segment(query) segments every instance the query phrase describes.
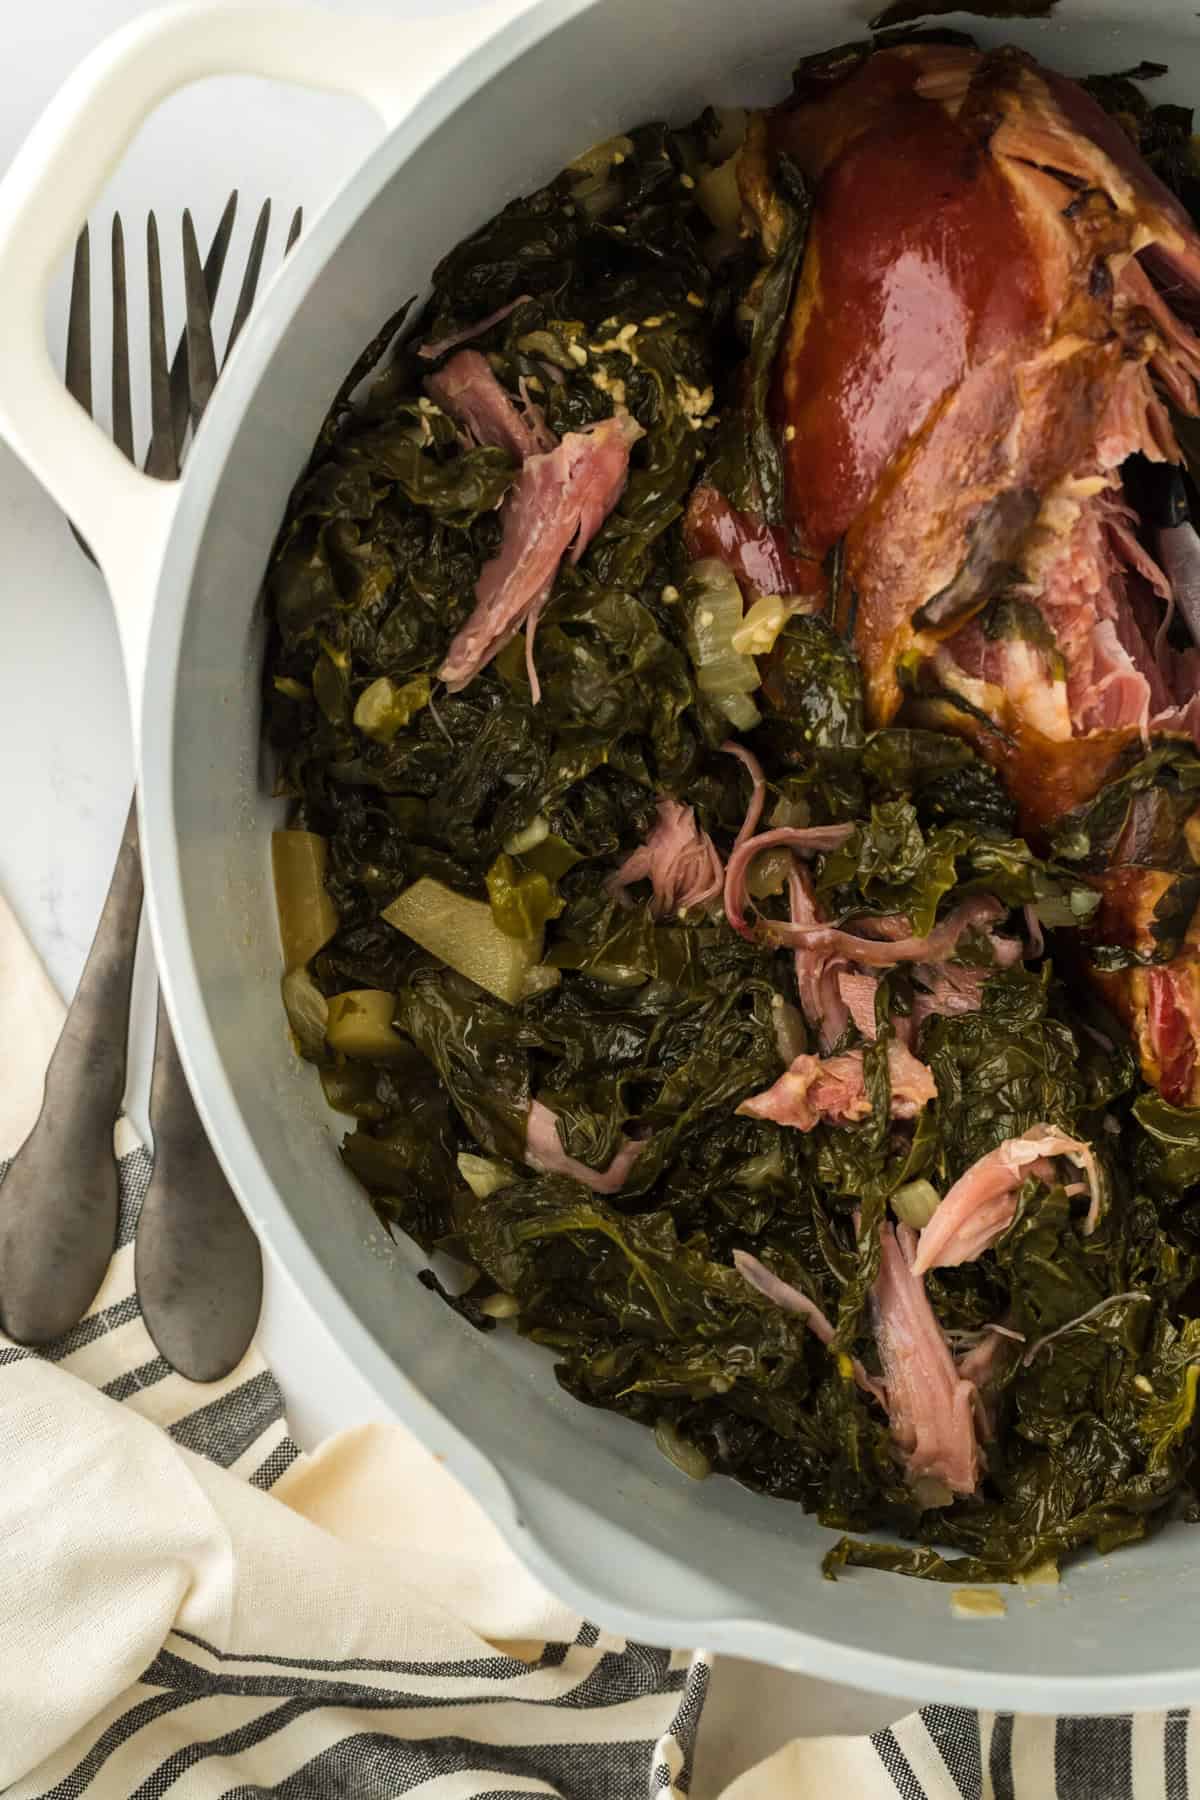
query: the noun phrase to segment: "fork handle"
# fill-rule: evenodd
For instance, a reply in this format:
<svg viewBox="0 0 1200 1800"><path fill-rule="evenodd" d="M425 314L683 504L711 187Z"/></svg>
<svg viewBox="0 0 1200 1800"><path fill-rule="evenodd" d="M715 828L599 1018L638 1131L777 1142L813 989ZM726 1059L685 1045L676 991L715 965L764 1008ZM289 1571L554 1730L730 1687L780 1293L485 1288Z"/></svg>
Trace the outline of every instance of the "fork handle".
<svg viewBox="0 0 1200 1800"><path fill-rule="evenodd" d="M100 1285L115 1243L118 1211L118 1176L111 1149L113 1128L124 1092L131 988L143 894L136 802L132 803L105 904L81 978L46 1073L43 1104L34 1129L18 1153L0 1191L0 1315L9 1334L21 1343L45 1343L59 1336L83 1315Z"/></svg>
<svg viewBox="0 0 1200 1800"><path fill-rule="evenodd" d="M232 1373L250 1346L262 1306L263 1271L260 1247L223 1174L198 1117L173 1038L169 1017L160 991L150 1110L154 1155L153 1170L140 1214L135 1243L135 1282L144 1322L157 1348L177 1372L196 1382L214 1382Z"/></svg>
<svg viewBox="0 0 1200 1800"><path fill-rule="evenodd" d="M419 19L350 18L304 6L210 0L145 12L98 46L71 75L43 113L0 182L0 431L87 539L106 577L117 613L137 737L146 670L152 599L178 497L177 484L153 480L132 467L68 394L50 360L45 335L45 295L52 275L141 121L170 93L199 79L226 74L252 74L356 96L374 108L389 128L398 123L456 62L526 7L526 0L492 0L464 15ZM532 9L549 20L560 11L556 1ZM285 276L303 284L290 257Z"/></svg>

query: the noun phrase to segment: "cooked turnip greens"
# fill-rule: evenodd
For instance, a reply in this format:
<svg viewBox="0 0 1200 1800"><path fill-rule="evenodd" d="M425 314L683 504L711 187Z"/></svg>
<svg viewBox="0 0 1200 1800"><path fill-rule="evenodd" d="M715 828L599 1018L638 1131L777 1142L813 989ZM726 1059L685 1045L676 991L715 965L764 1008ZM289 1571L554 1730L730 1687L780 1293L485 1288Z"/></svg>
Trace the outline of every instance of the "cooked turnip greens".
<svg viewBox="0 0 1200 1800"><path fill-rule="evenodd" d="M538 192L515 201L442 260L423 309L398 313L347 381L293 496L269 571L268 731L292 814L275 844L290 1027L333 1107L353 1120L341 1152L388 1225L470 1267L467 1292L449 1302L476 1328L514 1327L547 1348L569 1393L651 1427L664 1454L689 1476L718 1472L812 1509L827 1526L917 1541L921 1549L841 1541L827 1558L951 1581L1012 1580L1085 1545L1113 1549L1196 1509L1193 1416L1200 1358L1200 1111L1159 1096L1086 972L1156 967L1184 946L1200 885L1187 828L1200 792L1200 758L1182 738L1130 747L1103 789L1024 839L997 753L963 738L980 705L952 694L937 729L912 707L881 727L864 686L841 544L814 556L789 524L784 425L775 378L821 189L783 152L765 189L738 175L763 118L710 110L684 130L650 123L595 148ZM1091 85L1168 181L1191 198L1190 123L1116 76ZM1160 877L1148 948L1107 936L1099 878L1119 860ZM988 630L1038 648L1047 630L1029 598L993 600ZM928 663L907 684L909 699L947 701ZM828 78L829 57L802 71L801 95ZM926 34L922 55L967 41Z"/></svg>

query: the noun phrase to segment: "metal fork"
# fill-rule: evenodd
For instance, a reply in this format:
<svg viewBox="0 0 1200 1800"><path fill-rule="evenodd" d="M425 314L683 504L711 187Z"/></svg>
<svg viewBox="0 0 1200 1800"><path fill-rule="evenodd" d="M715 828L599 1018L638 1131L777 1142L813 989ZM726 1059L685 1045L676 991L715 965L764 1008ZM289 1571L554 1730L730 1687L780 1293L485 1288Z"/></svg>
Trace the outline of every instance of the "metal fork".
<svg viewBox="0 0 1200 1800"><path fill-rule="evenodd" d="M108 894L81 979L48 1070L41 1113L0 1189L0 1320L12 1338L28 1345L51 1342L77 1323L95 1297L115 1247L120 1194L111 1136L125 1086L131 987L143 892L135 804L131 806ZM262 1301L262 1254L213 1155L191 1099L160 992L151 1093L154 1164L135 1235L135 1280L143 1317L157 1348L174 1369L196 1381L219 1380L237 1365L252 1339ZM211 323L236 214L237 192L230 196L202 266L190 213L184 211L181 232L187 325L168 363L158 228L153 212L147 219L151 432L145 471L164 480L177 477L189 427L198 427L219 374ZM134 462L124 230L117 214L112 225L112 431L117 447ZM69 314L65 380L76 400L92 411L90 248L86 225L76 245ZM270 201L259 212L224 350L227 358L254 303L269 229ZM303 216L299 208L291 221L284 255L299 236ZM91 559L92 552L72 524L78 543Z"/></svg>

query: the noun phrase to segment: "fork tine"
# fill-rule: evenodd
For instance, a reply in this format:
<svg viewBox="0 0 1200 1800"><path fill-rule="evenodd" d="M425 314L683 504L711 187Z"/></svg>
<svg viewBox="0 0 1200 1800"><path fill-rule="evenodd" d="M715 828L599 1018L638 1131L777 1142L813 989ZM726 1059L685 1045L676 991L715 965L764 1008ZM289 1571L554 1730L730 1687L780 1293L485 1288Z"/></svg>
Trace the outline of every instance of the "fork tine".
<svg viewBox="0 0 1200 1800"><path fill-rule="evenodd" d="M198 428L216 383L217 371L208 299L191 212L185 209L182 222L184 281L187 323L187 341L190 407L193 429Z"/></svg>
<svg viewBox="0 0 1200 1800"><path fill-rule="evenodd" d="M204 265L204 277L211 307L215 306L239 202L239 194L237 189L231 191L213 237Z"/></svg>
<svg viewBox="0 0 1200 1800"><path fill-rule="evenodd" d="M301 232L303 223L303 207L299 205L296 209L290 224L284 252L285 257L293 248Z"/></svg>
<svg viewBox="0 0 1200 1800"><path fill-rule="evenodd" d="M259 211L241 287L237 299L226 346L224 360L227 360L251 310L256 293L271 216L271 202L268 197Z"/></svg>
<svg viewBox="0 0 1200 1800"><path fill-rule="evenodd" d="M210 311L215 307L237 212L239 195L236 189L230 194L214 234L204 266L204 284L207 291ZM174 438L177 445L183 443L187 428L190 396L187 351L187 328L180 335L171 365L170 384Z"/></svg>
<svg viewBox="0 0 1200 1800"><path fill-rule="evenodd" d="M65 366L65 383L70 393L90 415L92 411L90 286L90 229L85 222L75 246L70 295Z"/></svg>
<svg viewBox="0 0 1200 1800"><path fill-rule="evenodd" d="M65 384L74 398L91 415L92 409L91 328L90 303L90 236L88 226L85 222L75 246L69 304L65 365ZM81 549L94 564L96 559L85 540L73 523L69 521L72 533Z"/></svg>
<svg viewBox="0 0 1200 1800"><path fill-rule="evenodd" d="M197 426L215 387L218 371L212 335L212 312L225 266L239 199L235 189L228 198L202 267L191 213L185 211L182 224L187 325L168 365L159 233L153 211L147 216L147 269L148 273L152 435L145 463L147 472L161 479L176 479L189 416ZM118 448L132 461L134 456L128 316L127 271L123 225L119 212L112 219L112 432ZM68 317L65 384L79 404L92 414L92 374L90 287L90 233L86 222L75 246ZM271 204L268 199L259 212L226 345L226 358L242 329L255 301L269 229ZM302 229L303 211L297 208L289 226L285 255L292 249ZM77 541L94 562L90 549L72 524Z"/></svg>
<svg viewBox="0 0 1200 1800"><path fill-rule="evenodd" d="M127 308L127 286L123 229L120 213L114 213L112 223L112 425L114 440L124 455L132 462L134 457Z"/></svg>
<svg viewBox="0 0 1200 1800"><path fill-rule="evenodd" d="M154 213L150 212L147 219L147 257L148 269L152 436L150 448L145 467L148 473L162 479L174 479L179 473L177 444L172 424L170 387L163 303L161 264L157 225Z"/></svg>

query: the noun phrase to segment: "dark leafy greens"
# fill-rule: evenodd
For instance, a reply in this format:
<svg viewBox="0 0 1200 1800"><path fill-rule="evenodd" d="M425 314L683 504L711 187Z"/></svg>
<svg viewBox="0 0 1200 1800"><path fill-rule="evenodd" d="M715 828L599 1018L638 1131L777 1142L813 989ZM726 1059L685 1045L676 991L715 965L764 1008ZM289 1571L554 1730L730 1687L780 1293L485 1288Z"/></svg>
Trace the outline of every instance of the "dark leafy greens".
<svg viewBox="0 0 1200 1800"><path fill-rule="evenodd" d="M779 435L770 416L770 391L775 363L807 239L811 200L803 175L785 154L779 160L776 181L780 242L771 260L761 274L740 405L729 409L710 473L720 491L738 508L756 513L771 525L784 524L784 479Z"/></svg>
<svg viewBox="0 0 1200 1800"><path fill-rule="evenodd" d="M320 835L338 927L309 968L323 997L366 989L390 995L394 1043L359 1060L308 1042L329 1101L352 1119L342 1154L388 1224L473 1270L465 1293L425 1276L469 1325L490 1330L498 1313L552 1352L567 1391L651 1427L687 1461L804 1505L844 1533L884 1529L919 1548L841 1543L828 1559L955 1581L1012 1577L1082 1546L1130 1543L1193 1503L1200 1214L1200 1117L1140 1090L1129 1046L1062 978L1097 904L1093 878L1116 863L1186 877L1185 827L1200 781L1194 752L1156 747L1065 822L1046 857L1016 836L1012 805L995 775L958 737L904 727L868 733L858 666L846 640L821 619L795 614L759 663L758 724L744 739L766 770L766 825L852 824L846 843L807 864L824 918L851 926L902 919L920 935L981 894L999 901L996 929L968 932L949 959L953 974L978 977L978 1007L910 1026L926 988L911 963L880 971L873 1042L850 1023L838 1048L860 1058L867 1113L854 1130L826 1122L806 1132L737 1111L817 1043L790 953L745 941L714 906L656 918L644 884L617 898L607 878L652 832L663 796L687 806L726 860L748 805L746 772L721 748L730 726L698 688L680 596L689 572L680 519L701 467L768 521L782 519L779 442L768 412L768 377L804 243L808 195L783 167L781 246L769 266L714 238L696 183L728 154L722 120L709 113L683 131L652 123L614 140L500 214L442 259L419 319L391 319L348 378L291 502L268 573L267 727L295 828ZM936 1316L954 1344L973 1343L996 1321L1014 1334L988 1401L994 1425L978 1497L930 1500L907 1480L883 1411L852 1375L879 1376L871 1302L888 1208L907 1183L932 1181L940 1193L1001 1141L1047 1124L1096 1145L1104 1198L1094 1236L1082 1229L1087 1200L1052 1178L1025 1179L1012 1225L983 1257L927 1278ZM642 428L622 497L575 567L561 568L536 635L542 703L533 705L520 639L455 696L432 680L503 530L497 509L516 473L508 452L473 444L424 396L421 344L473 330L471 342L512 397L535 401L555 433L576 432L626 406ZM541 985L515 1005L484 991L382 919L383 909L423 877L477 903L509 943L537 944ZM596 1172L638 1145L624 1183L602 1194L527 1155L532 1102L553 1112L562 1153ZM837 1329L833 1350L740 1277L732 1259L745 1249L814 1302ZM889 1050L906 1029L939 1094L915 1122L892 1116ZM1171 126L1115 76L1102 92L1171 156ZM797 87L828 80L863 44L806 62ZM754 893L761 915L787 916L782 873ZM1025 629L1015 601L993 607L986 630ZM1048 954L1030 954L1033 923L1052 933Z"/></svg>

